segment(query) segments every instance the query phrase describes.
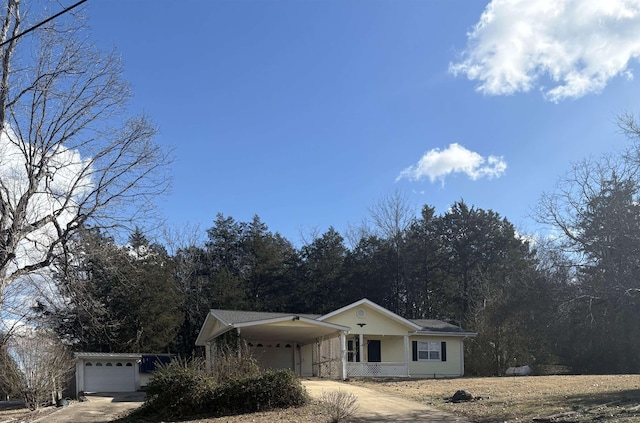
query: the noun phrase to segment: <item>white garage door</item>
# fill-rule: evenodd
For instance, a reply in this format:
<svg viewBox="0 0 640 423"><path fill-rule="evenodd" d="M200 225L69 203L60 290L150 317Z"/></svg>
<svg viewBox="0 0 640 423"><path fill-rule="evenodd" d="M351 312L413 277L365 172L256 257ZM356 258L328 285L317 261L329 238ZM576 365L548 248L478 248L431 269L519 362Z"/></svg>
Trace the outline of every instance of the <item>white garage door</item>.
<svg viewBox="0 0 640 423"><path fill-rule="evenodd" d="M84 369L84 390L88 392L131 392L136 391L135 375L135 367L131 361L113 360L114 361L104 360L96 360L94 361L86 361Z"/></svg>

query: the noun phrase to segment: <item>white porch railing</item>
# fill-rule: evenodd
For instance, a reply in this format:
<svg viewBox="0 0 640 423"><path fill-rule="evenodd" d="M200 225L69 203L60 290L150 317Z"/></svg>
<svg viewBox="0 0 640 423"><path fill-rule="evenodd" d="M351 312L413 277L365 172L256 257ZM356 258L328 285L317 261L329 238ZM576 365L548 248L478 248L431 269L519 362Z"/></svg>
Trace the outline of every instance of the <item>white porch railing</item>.
<svg viewBox="0 0 640 423"><path fill-rule="evenodd" d="M403 362L373 362L369 363L361 362L347 362L347 375L351 377L408 377L408 364Z"/></svg>

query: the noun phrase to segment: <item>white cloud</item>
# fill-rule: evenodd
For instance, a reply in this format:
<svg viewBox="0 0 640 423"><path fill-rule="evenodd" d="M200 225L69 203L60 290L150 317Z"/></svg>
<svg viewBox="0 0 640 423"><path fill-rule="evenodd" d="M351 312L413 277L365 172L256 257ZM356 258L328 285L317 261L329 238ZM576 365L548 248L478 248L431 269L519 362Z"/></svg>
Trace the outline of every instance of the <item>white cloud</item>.
<svg viewBox="0 0 640 423"><path fill-rule="evenodd" d="M500 177L506 171L507 165L502 157L490 156L486 158L475 152L471 151L456 143L452 143L448 148L441 150L436 148L426 152L416 165L408 167L401 172L396 179L396 181L406 178L412 181L418 181L427 178L432 182L439 180L443 181L446 176L452 173L463 173L473 180L485 177L491 178L496 177Z"/></svg>
<svg viewBox="0 0 640 423"><path fill-rule="evenodd" d="M493 95L503 95L540 88L548 99L555 102L601 91L610 79L618 75L630 77L629 62L640 57L640 0L493 0L486 8L479 21L468 35L468 47L463 53L460 63L450 63L450 71L456 75L464 74L471 80L479 82L477 90L482 93ZM551 83L550 87L544 87L544 76Z"/></svg>
<svg viewBox="0 0 640 423"><path fill-rule="evenodd" d="M94 186L90 173L91 169L89 159L82 159L78 151L67 149L60 145L46 151L24 141L5 122L5 131L0 134L0 175L1 199L7 209L7 216L3 230L13 225L12 216L19 214L17 210L19 203L28 197L25 220L26 224L30 224L48 219L52 221L40 227L34 224L35 229L24 230L19 234L20 238L15 248L15 258L12 265L7 268L7 276L18 269L43 260L51 244L58 236L56 225L64 230L77 214L81 203L91 192ZM27 169L35 163L43 168L45 177L41 179L35 191L31 192L30 180Z"/></svg>

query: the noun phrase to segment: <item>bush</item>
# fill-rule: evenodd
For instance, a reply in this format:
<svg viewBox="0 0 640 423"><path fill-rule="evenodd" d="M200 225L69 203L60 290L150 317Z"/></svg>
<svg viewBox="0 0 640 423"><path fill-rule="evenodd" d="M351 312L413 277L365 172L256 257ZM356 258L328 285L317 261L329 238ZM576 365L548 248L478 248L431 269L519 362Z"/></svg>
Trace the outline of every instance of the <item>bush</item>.
<svg viewBox="0 0 640 423"><path fill-rule="evenodd" d="M337 391L323 392L321 396L321 401L323 402L329 416L331 423L336 423L354 416L360 406L357 403L357 397L355 394L340 390Z"/></svg>
<svg viewBox="0 0 640 423"><path fill-rule="evenodd" d="M218 377L206 373L203 359L198 359L193 361L177 360L159 367L147 388L147 399L142 407L131 414L125 421L164 420L168 418L176 418L192 416L216 416L247 413L303 405L309 400L300 379L290 370L269 371L256 374L252 366L244 367L251 370L249 374L231 380L227 375L222 383L217 382Z"/></svg>
<svg viewBox="0 0 640 423"><path fill-rule="evenodd" d="M305 389L296 375L290 370L267 371L256 377L249 377L236 380L232 380L218 386L212 394L210 411L219 415L246 413L299 406L305 404L308 398Z"/></svg>
<svg viewBox="0 0 640 423"><path fill-rule="evenodd" d="M162 412L169 412L173 414L182 414L201 409L204 405L203 401L216 386L215 381L206 374L204 361L200 359L187 360L177 359L167 364L159 365L146 389L147 397L143 408L147 413Z"/></svg>

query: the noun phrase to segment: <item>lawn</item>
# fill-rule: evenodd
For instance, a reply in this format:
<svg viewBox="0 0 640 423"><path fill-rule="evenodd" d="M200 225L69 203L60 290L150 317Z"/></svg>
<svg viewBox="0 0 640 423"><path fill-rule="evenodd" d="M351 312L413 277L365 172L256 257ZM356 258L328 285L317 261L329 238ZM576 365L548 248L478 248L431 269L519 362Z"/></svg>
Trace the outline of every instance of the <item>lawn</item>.
<svg viewBox="0 0 640 423"><path fill-rule="evenodd" d="M383 381L361 380L352 382L375 389L384 391L410 398L479 423L510 422L620 422L628 423L640 421L640 375L606 375L602 376L542 376L487 378L471 378L440 380L387 380ZM477 400L464 403L453 403L443 400L461 389L470 392Z"/></svg>
<svg viewBox="0 0 640 423"><path fill-rule="evenodd" d="M413 399L418 401L478 423L517 422L563 423L610 422L632 423L640 421L640 375L608 375L604 376L547 376L449 379L445 380L354 380L349 382ZM194 419L184 423L202 423L243 422L248 421L262 423L277 421L282 422L327 422L327 417L320 405L314 403L300 408L213 419ZM480 399L470 402L456 404L444 401L460 389L464 389ZM0 409L0 422L10 421L15 422L21 421L19 409L5 410Z"/></svg>

